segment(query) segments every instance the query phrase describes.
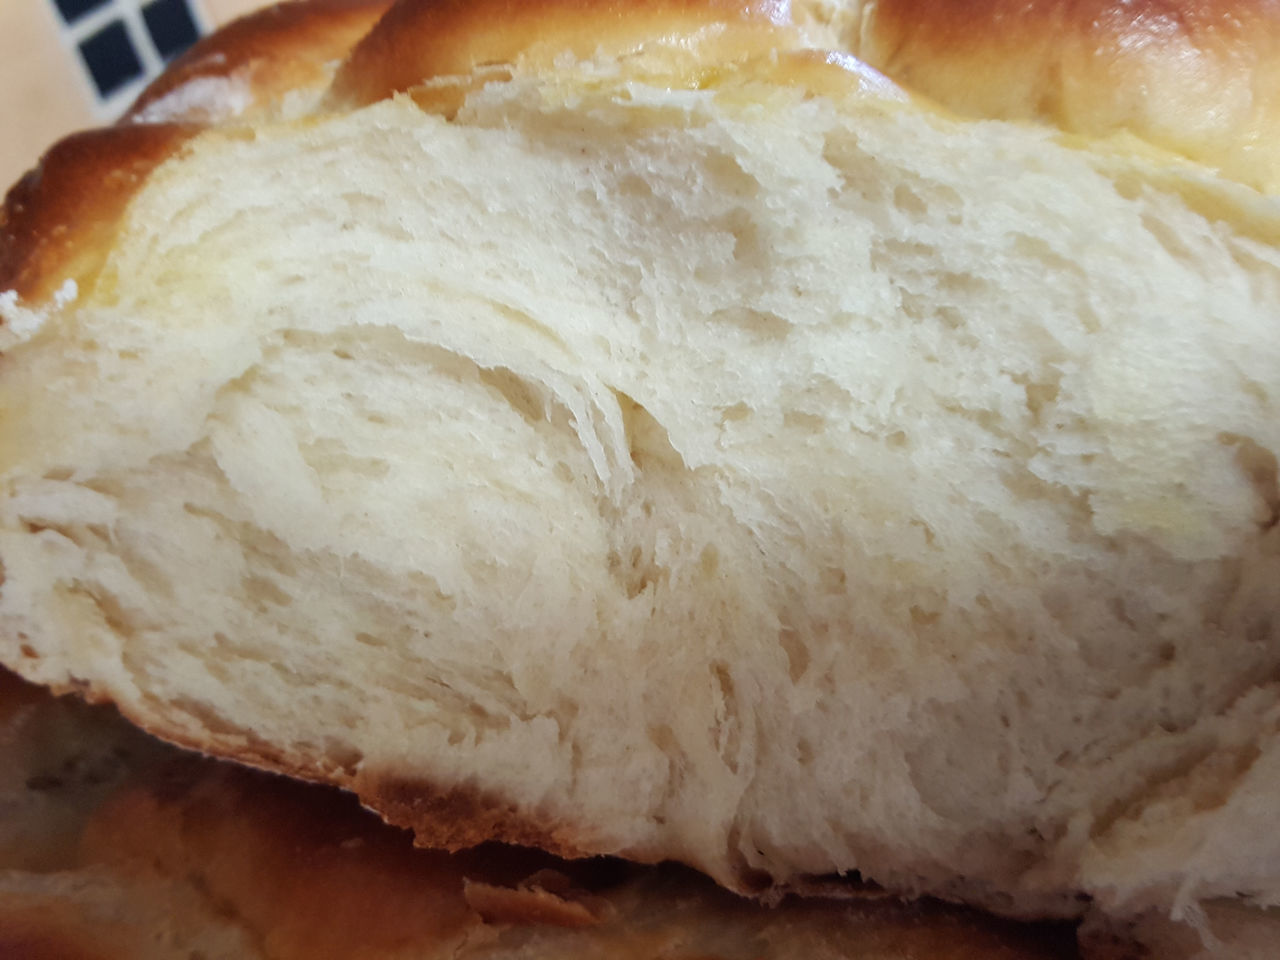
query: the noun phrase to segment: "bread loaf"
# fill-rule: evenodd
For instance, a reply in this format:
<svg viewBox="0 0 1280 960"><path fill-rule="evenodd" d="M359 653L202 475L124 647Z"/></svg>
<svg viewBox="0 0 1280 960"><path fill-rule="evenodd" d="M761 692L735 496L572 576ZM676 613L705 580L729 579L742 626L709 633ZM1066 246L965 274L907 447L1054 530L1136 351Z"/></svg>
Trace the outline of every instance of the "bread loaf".
<svg viewBox="0 0 1280 960"><path fill-rule="evenodd" d="M770 893L809 876L855 871L890 890L965 900L1016 915L1073 916L1085 908L1193 912L1203 898L1280 899L1279 688L1280 213L1258 124L1209 154L1121 111L1080 123L966 96L947 107L948 76L1007 69L982 51L948 60L952 19L982 7L991 17L964 37L1004 29L1001 4L935 3L890 44L893 3L871 7L712 0L407 1L284 7L193 53L121 126L63 142L9 195L0 243L0 659L33 681L111 701L148 731L203 751L346 788L426 844L458 847L500 838L557 852L686 862L740 892ZM1153 32L1141 5L1112 3L1104 20L1178 80L1195 23ZM1258 5L1259 28L1209 51L1267 106L1269 74L1247 45L1270 43L1272 16ZM1094 81L1119 104L1161 98L1122 70ZM863 46L905 61L901 85L853 56ZM1062 3L1032 31L1099 15L1094 5ZM1081 85L1089 74L1043 61L1046 78Z"/></svg>

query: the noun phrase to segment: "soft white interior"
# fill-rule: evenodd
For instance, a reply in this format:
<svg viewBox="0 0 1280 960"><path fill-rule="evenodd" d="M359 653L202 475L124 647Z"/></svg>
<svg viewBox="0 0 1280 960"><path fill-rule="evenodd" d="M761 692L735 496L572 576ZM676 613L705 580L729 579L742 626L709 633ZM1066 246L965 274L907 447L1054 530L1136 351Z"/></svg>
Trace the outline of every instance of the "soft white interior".
<svg viewBox="0 0 1280 960"><path fill-rule="evenodd" d="M401 98L344 116L202 137L138 196L95 292L35 322L12 303L0 388L0 656L39 681L89 680L160 731L224 752L266 746L356 786L403 779L483 790L536 821L570 827L586 849L685 860L736 886L854 868L885 884L980 900L1007 910L1074 910L1076 891L1123 904L1280 893L1277 534L1280 366L1280 206L1171 161L1065 146L1047 132L946 118L863 94L838 102L748 80L692 92L580 76L491 84L450 123Z"/></svg>

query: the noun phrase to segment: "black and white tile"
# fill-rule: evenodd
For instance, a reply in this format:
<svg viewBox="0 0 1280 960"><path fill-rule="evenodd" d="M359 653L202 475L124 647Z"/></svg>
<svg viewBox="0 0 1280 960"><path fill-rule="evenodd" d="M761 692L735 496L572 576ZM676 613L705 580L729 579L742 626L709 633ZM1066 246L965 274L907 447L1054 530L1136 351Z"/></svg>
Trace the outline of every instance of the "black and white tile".
<svg viewBox="0 0 1280 960"><path fill-rule="evenodd" d="M140 91L147 81L159 73L168 62L185 50L209 28L209 21L197 0L48 0L58 21L62 44L76 57L96 115L103 121L114 119Z"/></svg>

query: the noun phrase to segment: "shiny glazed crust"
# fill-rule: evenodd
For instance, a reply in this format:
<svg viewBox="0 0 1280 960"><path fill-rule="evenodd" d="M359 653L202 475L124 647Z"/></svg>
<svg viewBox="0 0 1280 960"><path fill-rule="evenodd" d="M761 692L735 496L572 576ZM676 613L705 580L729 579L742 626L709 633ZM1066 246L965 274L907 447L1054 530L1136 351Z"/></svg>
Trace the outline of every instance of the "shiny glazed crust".
<svg viewBox="0 0 1280 960"><path fill-rule="evenodd" d="M199 42L175 62L145 90L126 115L125 122L151 122L162 109L167 113L179 107L172 95L181 88L199 80L240 78L246 86L245 102L240 105L228 104L228 115L183 115L188 120L217 120L233 114L243 120L257 112L267 113L291 92L328 85L333 64L341 61L360 38L366 35L391 4L391 0L293 0L250 14Z"/></svg>
<svg viewBox="0 0 1280 960"><path fill-rule="evenodd" d="M880 0L867 4L856 37L848 38L857 54L908 88L920 91L967 116L1043 122L1069 132L1100 136L1123 132L1222 170L1230 176L1272 192L1280 183L1280 4L1268 0L1022 0Z"/></svg>
<svg viewBox="0 0 1280 960"><path fill-rule="evenodd" d="M774 0L541 0L435 0L431 2L402 2L398 3L353 50L336 77L332 93L334 103L361 105L371 103L433 78L468 75L480 68L500 66L531 57L539 64L549 66L553 58L568 51L579 57L600 53L617 56L632 52L657 38L678 37L713 61L788 46L786 10Z"/></svg>
<svg viewBox="0 0 1280 960"><path fill-rule="evenodd" d="M9 191L0 218L0 290L14 290L27 302L45 301L69 278L84 287L92 283L113 240L121 214L149 173L178 150L200 128L188 125L153 124L107 128L71 135L51 148L36 169L30 172Z"/></svg>

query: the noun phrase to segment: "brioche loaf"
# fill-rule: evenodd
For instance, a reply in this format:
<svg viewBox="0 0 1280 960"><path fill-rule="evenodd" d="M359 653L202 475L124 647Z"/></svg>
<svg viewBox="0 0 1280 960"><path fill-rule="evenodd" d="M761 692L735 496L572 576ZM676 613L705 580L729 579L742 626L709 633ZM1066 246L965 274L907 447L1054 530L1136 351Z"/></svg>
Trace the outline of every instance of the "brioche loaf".
<svg viewBox="0 0 1280 960"><path fill-rule="evenodd" d="M1024 3L1060 12L1011 29L1001 3L859 6L715 0L406 0L282 7L196 49L121 126L64 141L9 196L0 233L0 659L33 681L115 703L138 724L175 743L348 789L424 843L454 848L499 838L566 854L683 861L738 891L768 894L811 875L854 872L895 892L936 894L1026 916L1154 909L1192 915L1204 897L1280 900L1280 619L1277 463L1280 440L1280 217L1260 118L1238 141L1161 135L1178 114L1060 111L1033 90L1035 69L1064 89L1088 85L1087 65L1010 60L1026 76L1008 107L946 80L980 62L999 88L998 42L1046 58L1052 33L1105 5ZM1191 27L1145 32L1144 6L1115 2L1102 20L1177 79ZM1270 75L1247 44L1271 42L1271 8L1257 5L1258 28L1211 50L1268 113ZM1137 68L1097 75L1096 101L1160 103ZM903 86L854 57L863 47L891 73L901 59ZM969 33L989 46L950 44L963 10Z"/></svg>

